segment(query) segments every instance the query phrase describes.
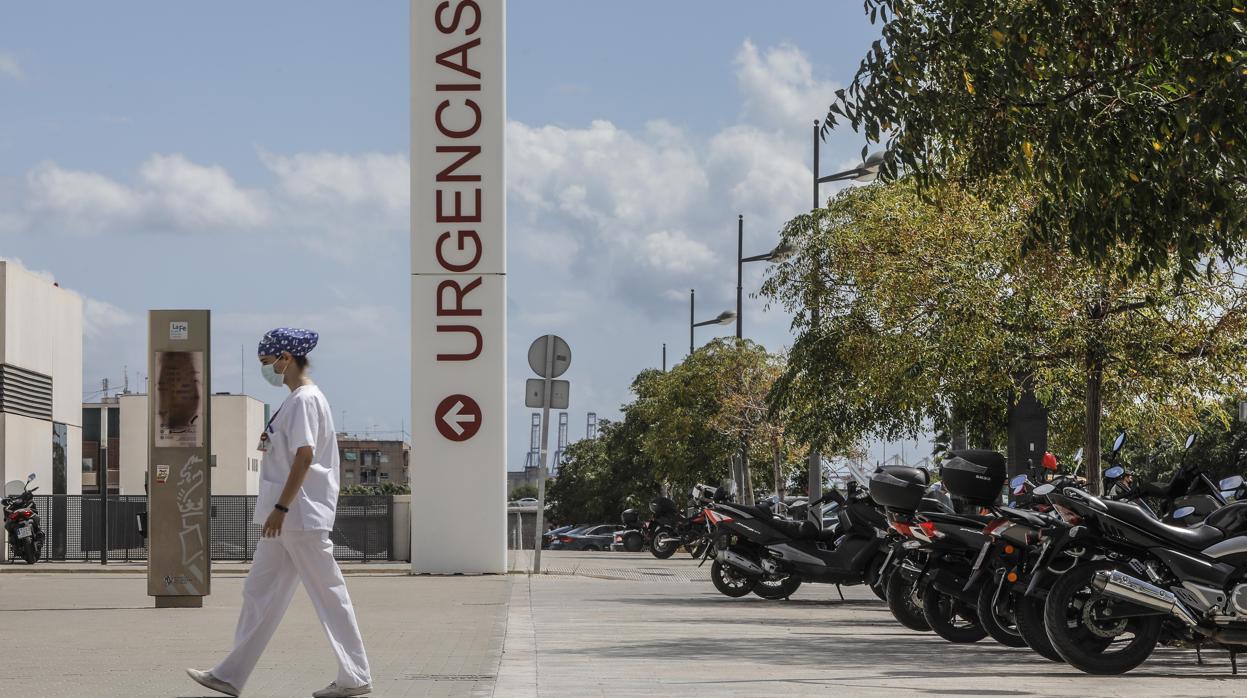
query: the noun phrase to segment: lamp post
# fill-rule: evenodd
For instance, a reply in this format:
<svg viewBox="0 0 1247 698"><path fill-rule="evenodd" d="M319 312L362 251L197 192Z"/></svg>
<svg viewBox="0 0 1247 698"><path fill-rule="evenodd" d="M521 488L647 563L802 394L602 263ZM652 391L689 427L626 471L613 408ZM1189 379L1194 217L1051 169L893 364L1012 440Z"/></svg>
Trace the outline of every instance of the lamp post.
<svg viewBox="0 0 1247 698"><path fill-rule="evenodd" d="M736 337L741 340L743 336L742 318L743 314L743 264L750 262L783 262L794 254L794 247L785 241L780 243L768 253L747 257L743 256L743 215L738 215L737 287L736 292Z"/></svg>
<svg viewBox="0 0 1247 698"><path fill-rule="evenodd" d="M871 153L859 167L820 177L820 119L813 122L813 139L812 178L813 192L812 211L820 208L819 188L821 184L839 181L850 181L869 182L875 180L884 160L884 154L880 152ZM808 511L808 518L821 529L822 525L822 506L812 506L813 502L822 496L822 483L821 454L815 449L811 449L809 456L809 501L811 505ZM811 309L811 327L817 327L820 322L819 300L816 292L814 305Z"/></svg>
<svg viewBox="0 0 1247 698"><path fill-rule="evenodd" d="M713 319L700 322L695 322L695 290L690 289L690 338L689 351L690 355L695 351L694 337L694 328L711 325L727 325L732 323L736 319L737 314L729 310L721 313Z"/></svg>

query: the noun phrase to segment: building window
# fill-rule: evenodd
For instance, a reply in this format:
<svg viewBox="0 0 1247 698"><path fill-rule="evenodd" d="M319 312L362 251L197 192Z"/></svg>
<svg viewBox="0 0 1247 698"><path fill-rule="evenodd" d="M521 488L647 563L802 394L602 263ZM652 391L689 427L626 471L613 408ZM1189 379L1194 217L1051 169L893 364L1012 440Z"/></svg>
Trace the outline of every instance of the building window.
<svg viewBox="0 0 1247 698"><path fill-rule="evenodd" d="M358 455L356 451L352 449L344 450L344 460L353 462L358 460Z"/></svg>
<svg viewBox="0 0 1247 698"><path fill-rule="evenodd" d="M390 474L387 472L381 472L379 476L380 480L383 481L388 481L390 478Z"/></svg>

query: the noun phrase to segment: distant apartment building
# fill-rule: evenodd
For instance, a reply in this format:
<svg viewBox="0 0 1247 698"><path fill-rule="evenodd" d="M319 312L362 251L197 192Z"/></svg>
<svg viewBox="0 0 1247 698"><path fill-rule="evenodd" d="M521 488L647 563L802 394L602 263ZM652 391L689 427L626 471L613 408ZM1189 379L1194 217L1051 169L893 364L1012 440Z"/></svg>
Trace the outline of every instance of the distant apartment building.
<svg viewBox="0 0 1247 698"><path fill-rule="evenodd" d="M337 436L342 471L341 485L378 485L388 483L399 485L409 484L409 472L410 446L403 440L378 440L342 433Z"/></svg>
<svg viewBox="0 0 1247 698"><path fill-rule="evenodd" d="M77 467L81 442L81 403L83 351L83 301L79 295L62 288L45 275L32 272L15 262L0 260L0 483L25 479L33 472L40 494L80 494L81 480Z"/></svg>
<svg viewBox="0 0 1247 698"><path fill-rule="evenodd" d="M106 463L110 493L126 495L145 495L146 477L149 469L148 454L149 425L148 396L139 392L107 398L101 402L82 405L83 432L82 443L82 464L83 494L98 494L101 465ZM221 393L211 396L211 493L215 495L258 495L259 472L263 453L256 449L269 415L269 406L250 396Z"/></svg>

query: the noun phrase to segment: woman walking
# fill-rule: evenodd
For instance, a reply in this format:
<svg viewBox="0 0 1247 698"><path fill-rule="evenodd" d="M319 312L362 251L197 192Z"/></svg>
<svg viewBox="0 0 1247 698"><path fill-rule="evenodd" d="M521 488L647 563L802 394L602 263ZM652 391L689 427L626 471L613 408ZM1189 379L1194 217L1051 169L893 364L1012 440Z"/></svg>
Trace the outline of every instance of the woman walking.
<svg viewBox="0 0 1247 698"><path fill-rule="evenodd" d="M230 696L238 696L285 613L300 580L309 595L338 662L337 680L312 695L316 698L341 698L364 695L371 691L370 671L354 610L329 537L334 523L339 485L339 458L331 410L325 396L307 375L307 354L317 346L318 333L303 329L281 328L268 332L258 346L262 374L273 386L285 385L291 393L272 416L261 437L259 449L264 453L254 523L264 526L243 591L243 604L232 653L209 671L186 670L199 684Z"/></svg>

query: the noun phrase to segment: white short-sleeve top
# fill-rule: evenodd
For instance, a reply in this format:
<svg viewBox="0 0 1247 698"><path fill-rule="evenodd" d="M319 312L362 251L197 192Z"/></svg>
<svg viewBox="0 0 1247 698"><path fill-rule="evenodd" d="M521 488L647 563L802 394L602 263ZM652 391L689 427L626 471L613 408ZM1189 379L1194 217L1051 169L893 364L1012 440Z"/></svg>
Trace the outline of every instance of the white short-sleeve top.
<svg viewBox="0 0 1247 698"><path fill-rule="evenodd" d="M259 489L253 522L262 525L273 510L287 481L297 449L310 445L313 450L313 460L298 495L290 505L283 527L292 530L332 530L336 514L336 505L340 486L339 457L331 411L327 400L317 385L304 385L292 391L272 417L264 432L267 442L260 471Z"/></svg>

